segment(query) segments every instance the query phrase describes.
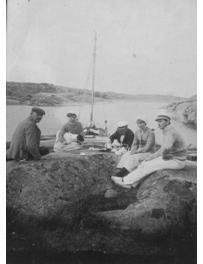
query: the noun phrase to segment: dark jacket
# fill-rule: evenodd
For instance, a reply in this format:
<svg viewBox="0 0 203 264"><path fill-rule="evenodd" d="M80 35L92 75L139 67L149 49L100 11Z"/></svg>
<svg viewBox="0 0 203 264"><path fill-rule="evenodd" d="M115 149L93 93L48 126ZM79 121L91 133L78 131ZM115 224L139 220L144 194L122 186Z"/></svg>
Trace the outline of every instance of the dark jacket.
<svg viewBox="0 0 203 264"><path fill-rule="evenodd" d="M30 158L30 156L35 160L39 160L41 157L39 150L41 132L40 130L36 124L29 116L28 118L21 122L17 127L13 135L10 146L9 150L7 152L7 158L17 160L26 159Z"/></svg>
<svg viewBox="0 0 203 264"><path fill-rule="evenodd" d="M118 140L119 143L122 143L123 146L127 148L131 148L131 146L133 142L134 138L134 134L133 131L128 128L127 127L126 133L125 131L123 142L121 142L121 137L122 135L118 130L110 136L110 138L112 144L115 139Z"/></svg>

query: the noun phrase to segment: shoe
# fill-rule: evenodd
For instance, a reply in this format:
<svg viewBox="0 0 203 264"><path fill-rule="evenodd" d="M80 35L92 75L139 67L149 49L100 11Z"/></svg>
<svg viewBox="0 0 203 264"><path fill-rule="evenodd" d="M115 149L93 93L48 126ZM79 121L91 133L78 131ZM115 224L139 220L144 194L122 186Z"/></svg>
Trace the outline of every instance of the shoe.
<svg viewBox="0 0 203 264"><path fill-rule="evenodd" d="M121 168L116 168L113 173L115 174L113 175L116 175L123 169Z"/></svg>
<svg viewBox="0 0 203 264"><path fill-rule="evenodd" d="M124 188L130 189L131 187L131 185L127 184L125 184L123 178L115 176L111 176L111 180L116 184L123 187Z"/></svg>
<svg viewBox="0 0 203 264"><path fill-rule="evenodd" d="M128 173L129 175L129 171L124 167L120 169L115 175L115 176L120 177L125 177Z"/></svg>

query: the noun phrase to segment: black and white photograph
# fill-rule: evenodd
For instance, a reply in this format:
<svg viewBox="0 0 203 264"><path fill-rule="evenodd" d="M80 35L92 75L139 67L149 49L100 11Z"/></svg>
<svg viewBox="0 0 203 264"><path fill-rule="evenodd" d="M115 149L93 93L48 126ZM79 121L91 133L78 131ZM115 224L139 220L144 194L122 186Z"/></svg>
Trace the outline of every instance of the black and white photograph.
<svg viewBox="0 0 203 264"><path fill-rule="evenodd" d="M7 0L5 17L6 29L6 82L5 86L6 112L6 148L4 157L6 166L6 264L184 264L197 264L197 0Z"/></svg>

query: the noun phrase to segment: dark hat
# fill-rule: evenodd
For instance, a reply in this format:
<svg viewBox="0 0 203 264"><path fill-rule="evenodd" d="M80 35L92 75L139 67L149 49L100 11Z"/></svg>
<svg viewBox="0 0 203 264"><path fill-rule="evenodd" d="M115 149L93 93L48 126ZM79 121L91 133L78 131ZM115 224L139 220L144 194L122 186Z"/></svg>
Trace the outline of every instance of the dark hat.
<svg viewBox="0 0 203 264"><path fill-rule="evenodd" d="M39 115L45 115L45 111L42 109L37 107L33 107L31 111L31 112L35 112Z"/></svg>

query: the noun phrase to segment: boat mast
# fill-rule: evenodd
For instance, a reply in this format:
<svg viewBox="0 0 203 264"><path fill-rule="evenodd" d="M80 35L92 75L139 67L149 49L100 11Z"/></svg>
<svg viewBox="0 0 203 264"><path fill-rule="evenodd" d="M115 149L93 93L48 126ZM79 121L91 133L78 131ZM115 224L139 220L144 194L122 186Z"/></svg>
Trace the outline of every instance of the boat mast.
<svg viewBox="0 0 203 264"><path fill-rule="evenodd" d="M95 31L94 39L94 43L93 58L93 62L92 77L92 98L91 107L90 122L90 126L93 126L93 117L94 99L95 83L95 76L96 60L96 47L97 35Z"/></svg>

